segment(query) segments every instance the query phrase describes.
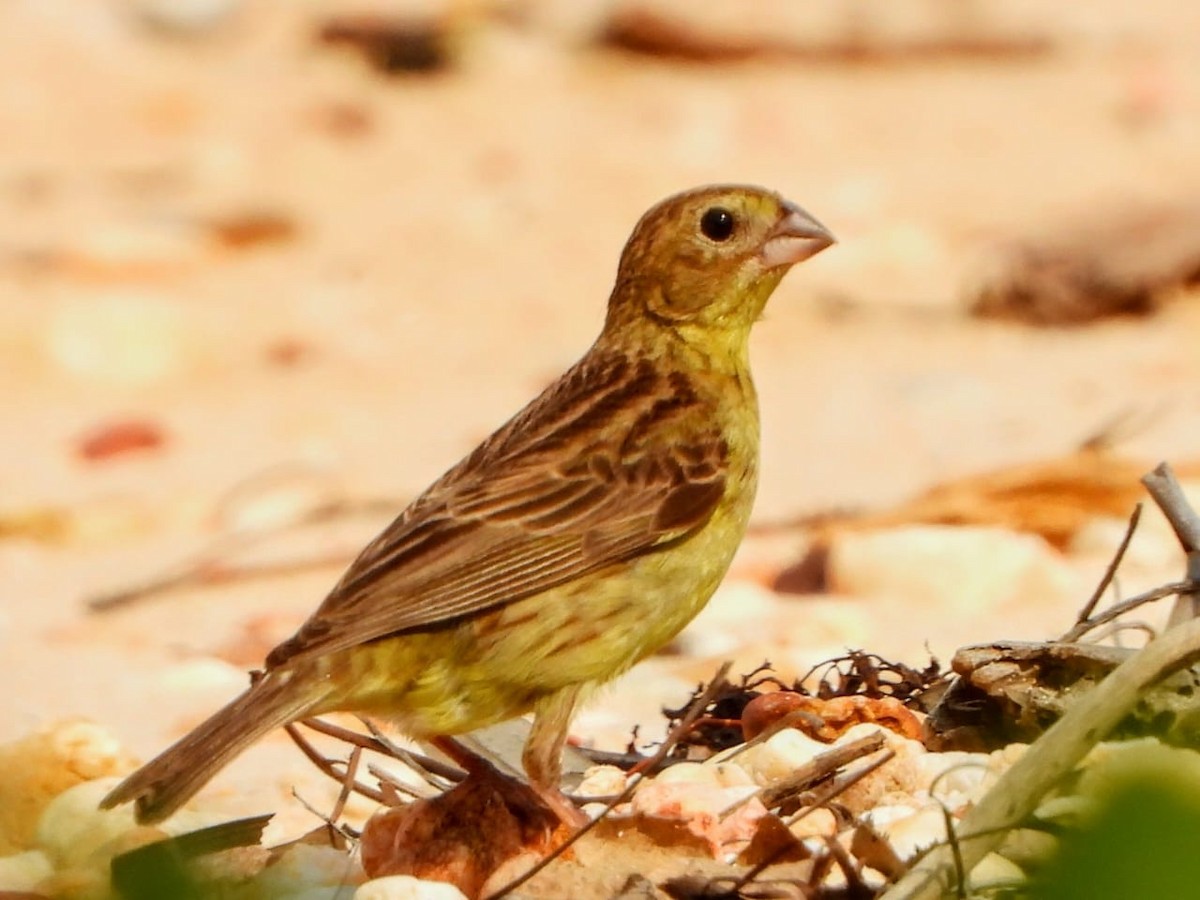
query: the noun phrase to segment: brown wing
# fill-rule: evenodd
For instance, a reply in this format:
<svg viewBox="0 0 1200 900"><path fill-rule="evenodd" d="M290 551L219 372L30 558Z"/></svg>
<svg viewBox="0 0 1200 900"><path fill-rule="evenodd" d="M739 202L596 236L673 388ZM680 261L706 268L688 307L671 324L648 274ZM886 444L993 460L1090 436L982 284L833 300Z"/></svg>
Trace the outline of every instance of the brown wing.
<svg viewBox="0 0 1200 900"><path fill-rule="evenodd" d="M658 548L704 524L724 494L728 451L706 405L685 375L659 372L649 361L590 355L422 495L360 555L314 615L295 636L272 651L266 665L273 668L301 656L330 652L406 631L436 625L526 597Z"/></svg>

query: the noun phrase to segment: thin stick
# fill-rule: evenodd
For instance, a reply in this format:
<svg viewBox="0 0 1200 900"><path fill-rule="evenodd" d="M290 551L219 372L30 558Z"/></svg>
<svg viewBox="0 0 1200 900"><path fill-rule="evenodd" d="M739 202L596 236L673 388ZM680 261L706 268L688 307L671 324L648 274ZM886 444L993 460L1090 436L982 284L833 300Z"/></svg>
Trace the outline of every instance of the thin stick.
<svg viewBox="0 0 1200 900"><path fill-rule="evenodd" d="M1141 481L1163 512L1185 552L1187 562L1186 571L1188 579L1194 582L1200 581L1200 519L1190 505L1170 466L1163 461L1153 472L1142 477ZM1181 594L1177 599L1168 618L1168 628L1176 627L1183 622L1200 615L1200 590L1192 590Z"/></svg>
<svg viewBox="0 0 1200 900"><path fill-rule="evenodd" d="M1168 597L1190 592L1200 587L1196 582L1190 580L1168 584L1150 590L1109 607L1089 620L1078 624L1066 632L1059 640L1065 642L1076 641L1083 635L1103 624L1107 623L1144 604Z"/></svg>
<svg viewBox="0 0 1200 900"><path fill-rule="evenodd" d="M461 782L466 775L465 771L455 765L446 763L424 754L402 747L381 731L377 725L369 718L359 717L359 721L367 728L371 735L383 748L380 752L405 763L411 767L422 771L423 776L433 775L453 784ZM427 782L441 790L446 786L426 777Z"/></svg>
<svg viewBox="0 0 1200 900"><path fill-rule="evenodd" d="M356 783L356 775L363 751L361 747L354 746L347 763L342 786L334 805L329 815L330 822L335 823L341 818L350 795L353 791Z"/></svg>
<svg viewBox="0 0 1200 900"><path fill-rule="evenodd" d="M1075 624L1083 623L1090 617L1096 606L1114 579L1117 570L1123 560L1139 522L1143 508L1143 504L1139 502L1135 506L1130 518L1124 535L1118 547L1095 590L1078 614Z"/></svg>
<svg viewBox="0 0 1200 900"><path fill-rule="evenodd" d="M289 723L283 727L293 741L305 756L323 773L344 785L346 781L346 773L337 769L338 765L346 765L334 761L326 757L314 748L308 740L300 733L296 723ZM359 782L353 782L353 790L370 799L381 804L386 800L382 791Z"/></svg>
<svg viewBox="0 0 1200 900"><path fill-rule="evenodd" d="M719 813L719 817L723 818L751 800L758 798L767 809L773 809L789 798L806 790L851 762L877 751L883 747L885 738L881 730L842 745L832 747L797 767L788 775L731 804Z"/></svg>
<svg viewBox="0 0 1200 900"><path fill-rule="evenodd" d="M1164 513L1182 547L1187 554L1200 549L1200 519L1192 509L1169 464L1162 462L1150 473L1142 477L1141 481Z"/></svg>
<svg viewBox="0 0 1200 900"><path fill-rule="evenodd" d="M413 762L433 773L456 783L462 780L465 774L460 769L436 760L430 757L401 748L381 735L375 726L369 726L376 730L371 736L316 718L309 718L297 722L314 731L350 744L388 756L409 764Z"/></svg>

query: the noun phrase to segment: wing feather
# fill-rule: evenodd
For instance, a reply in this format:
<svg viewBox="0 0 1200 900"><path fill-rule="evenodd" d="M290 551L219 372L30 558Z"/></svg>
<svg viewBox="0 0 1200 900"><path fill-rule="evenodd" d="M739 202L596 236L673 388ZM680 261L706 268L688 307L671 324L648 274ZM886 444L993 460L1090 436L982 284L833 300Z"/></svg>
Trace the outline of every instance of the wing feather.
<svg viewBox="0 0 1200 900"><path fill-rule="evenodd" d="M557 586L655 549L705 524L725 494L728 451L705 403L687 379L660 373L649 361L590 355L409 506L355 561L309 621L268 656L267 668L417 629L432 628Z"/></svg>

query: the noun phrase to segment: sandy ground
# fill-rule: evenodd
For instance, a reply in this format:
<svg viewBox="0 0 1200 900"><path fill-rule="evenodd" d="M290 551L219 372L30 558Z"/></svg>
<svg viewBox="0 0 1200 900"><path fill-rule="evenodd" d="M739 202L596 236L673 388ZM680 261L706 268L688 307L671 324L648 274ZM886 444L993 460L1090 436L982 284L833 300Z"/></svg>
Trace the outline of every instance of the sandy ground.
<svg viewBox="0 0 1200 900"><path fill-rule="evenodd" d="M1061 454L1124 412L1141 418L1121 449L1149 460L1200 457L1200 304L1183 297L1153 317L1055 331L966 318L963 294L1004 239L1047 230L1064 216L1119 216L1127 203L1195 198L1200 191L1200 7L1160 0L1129 7L1111 1L1031 16L1028 27L1053 39L1053 50L1033 59L916 58L863 64L778 58L706 66L579 47L540 29L488 24L465 35L456 68L433 76L382 78L349 53L313 42L318 6L249 3L213 34L163 38L138 25L125 4L7 3L0 13L0 362L5 438L0 444L0 515L6 522L55 521L52 529L0 528L0 740L67 716L91 716L147 756L238 689L256 654L289 631L337 577L337 568L173 594L103 618L83 611L86 598L140 581L186 559L234 523L283 516L306 496L395 497L397 508L577 357L596 333L618 253L633 221L654 201L675 190L716 180L766 183L803 205L833 229L841 244L792 273L774 299L752 348L765 428L759 522L849 506L883 507L951 476ZM787 601L790 665L852 643L921 660L926 640L944 652L958 640L1045 636L1071 612L1026 607L958 620L865 597ZM217 784L272 791L312 775L283 738L270 740ZM162 433L161 447L97 460L81 456L83 439L112 421L148 422ZM619 687L577 729L609 742L656 704ZM385 520L376 516L283 541L284 554L354 548ZM269 215L294 233L237 248L217 240L214 222ZM648 664L677 697L701 672L673 659ZM255 475L282 471L280 486L231 501L229 492ZM1080 562L1082 590L1104 561Z"/></svg>

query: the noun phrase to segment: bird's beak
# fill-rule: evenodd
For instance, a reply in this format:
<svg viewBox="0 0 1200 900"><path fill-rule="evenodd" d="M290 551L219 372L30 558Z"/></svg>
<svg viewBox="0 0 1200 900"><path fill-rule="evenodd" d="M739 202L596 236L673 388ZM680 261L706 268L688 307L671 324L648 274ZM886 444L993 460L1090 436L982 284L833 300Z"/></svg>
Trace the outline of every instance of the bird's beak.
<svg viewBox="0 0 1200 900"><path fill-rule="evenodd" d="M820 222L799 207L784 200L782 217L771 231L761 250L761 259L766 268L794 265L815 255L835 243L834 237Z"/></svg>

